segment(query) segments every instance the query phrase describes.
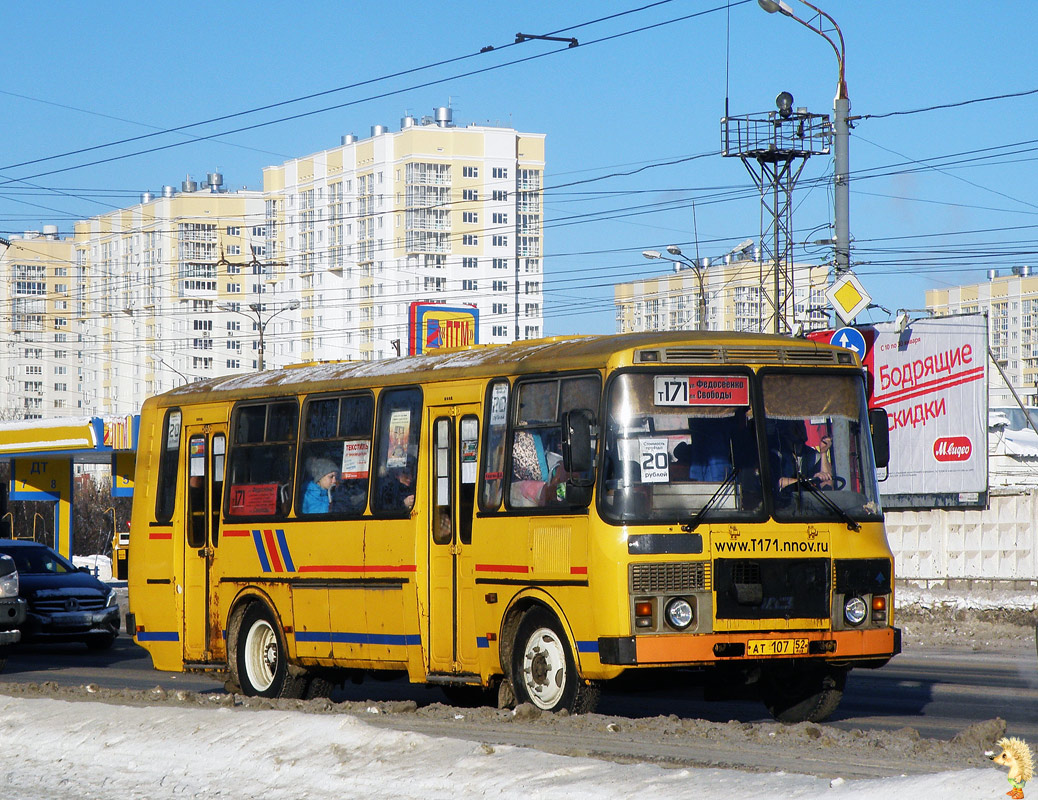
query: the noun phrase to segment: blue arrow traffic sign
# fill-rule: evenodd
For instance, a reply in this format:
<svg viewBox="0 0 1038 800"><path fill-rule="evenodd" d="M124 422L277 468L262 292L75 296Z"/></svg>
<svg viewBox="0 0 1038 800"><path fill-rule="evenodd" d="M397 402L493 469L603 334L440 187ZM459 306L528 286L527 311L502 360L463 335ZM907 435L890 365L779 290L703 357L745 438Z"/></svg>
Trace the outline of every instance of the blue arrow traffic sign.
<svg viewBox="0 0 1038 800"><path fill-rule="evenodd" d="M861 332L854 328L850 327L844 327L835 331L830 338L830 343L840 347L852 350L857 353L859 359L863 359L866 353L866 345L865 340Z"/></svg>

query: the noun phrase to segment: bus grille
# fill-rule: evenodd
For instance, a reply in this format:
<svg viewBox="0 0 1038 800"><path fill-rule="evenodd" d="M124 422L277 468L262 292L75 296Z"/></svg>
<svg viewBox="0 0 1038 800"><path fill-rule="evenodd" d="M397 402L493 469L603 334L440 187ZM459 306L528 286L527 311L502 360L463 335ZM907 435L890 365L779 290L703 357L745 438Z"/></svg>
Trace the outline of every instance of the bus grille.
<svg viewBox="0 0 1038 800"><path fill-rule="evenodd" d="M842 352L826 348L794 347L736 347L672 347L664 349L662 360L665 363L712 364L778 363L783 364L853 364L853 354L849 351Z"/></svg>
<svg viewBox="0 0 1038 800"><path fill-rule="evenodd" d="M679 563L637 564L631 565L631 584L632 592L637 594L678 593L707 590L709 581L709 566L703 562L681 562Z"/></svg>

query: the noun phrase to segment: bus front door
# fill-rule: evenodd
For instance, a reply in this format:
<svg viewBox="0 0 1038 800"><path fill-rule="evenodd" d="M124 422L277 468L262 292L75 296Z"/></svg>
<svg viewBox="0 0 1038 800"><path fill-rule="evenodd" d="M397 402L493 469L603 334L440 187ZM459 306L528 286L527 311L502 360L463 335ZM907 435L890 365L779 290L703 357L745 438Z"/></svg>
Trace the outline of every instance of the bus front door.
<svg viewBox="0 0 1038 800"><path fill-rule="evenodd" d="M478 675L479 669L474 613L474 567L471 547L478 459L479 423L476 404L431 408L432 430L430 440L431 477L428 530L429 584L429 629L428 668L430 673L449 674L463 678Z"/></svg>
<svg viewBox="0 0 1038 800"><path fill-rule="evenodd" d="M211 425L184 426L182 440L187 442L187 492L184 539L183 656L185 663L208 663L222 654L222 634L216 612L215 597L211 587L213 561L218 544L219 518L221 508L226 436L224 431L214 431Z"/></svg>

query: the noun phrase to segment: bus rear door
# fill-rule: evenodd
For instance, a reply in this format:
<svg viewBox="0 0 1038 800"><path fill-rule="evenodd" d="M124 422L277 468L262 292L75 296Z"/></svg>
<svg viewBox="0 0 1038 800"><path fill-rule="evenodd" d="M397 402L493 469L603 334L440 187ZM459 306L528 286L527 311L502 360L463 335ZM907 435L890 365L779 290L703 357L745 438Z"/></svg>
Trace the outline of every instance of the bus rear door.
<svg viewBox="0 0 1038 800"><path fill-rule="evenodd" d="M218 541L226 445L226 434L224 426L204 425L184 425L182 437L187 447L187 495L183 557L184 593L183 638L185 663L210 663L215 657L223 657L222 637L212 584L212 569Z"/></svg>

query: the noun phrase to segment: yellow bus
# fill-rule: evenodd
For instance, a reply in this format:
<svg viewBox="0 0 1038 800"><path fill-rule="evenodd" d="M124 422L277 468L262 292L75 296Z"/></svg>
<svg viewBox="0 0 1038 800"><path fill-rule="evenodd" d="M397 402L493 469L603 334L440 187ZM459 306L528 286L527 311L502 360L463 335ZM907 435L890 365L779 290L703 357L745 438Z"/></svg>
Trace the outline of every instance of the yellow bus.
<svg viewBox="0 0 1038 800"><path fill-rule="evenodd" d="M369 671L399 671L417 683L440 685L453 698L584 712L594 709L601 683L627 673L671 668L756 695L780 721L822 720L837 707L850 667L880 667L900 651L900 631L893 626L893 561L884 530L875 468L886 461L886 415L868 411L862 369L854 352L811 341L766 335L679 332L555 338L378 361L311 365L196 382L147 400L142 409L130 541L128 629L160 670L221 670L245 695L311 697Z"/></svg>

